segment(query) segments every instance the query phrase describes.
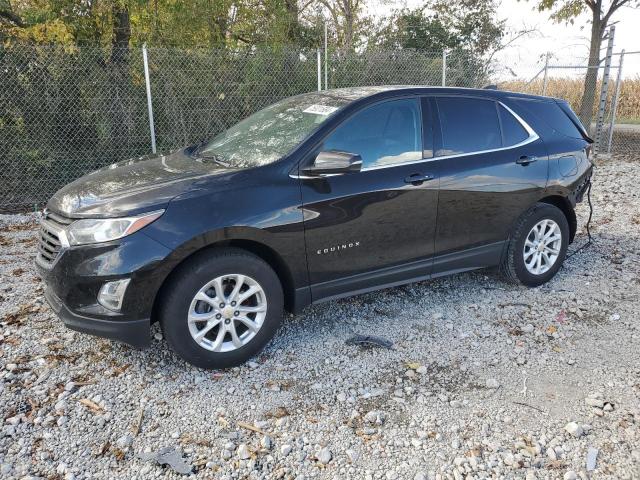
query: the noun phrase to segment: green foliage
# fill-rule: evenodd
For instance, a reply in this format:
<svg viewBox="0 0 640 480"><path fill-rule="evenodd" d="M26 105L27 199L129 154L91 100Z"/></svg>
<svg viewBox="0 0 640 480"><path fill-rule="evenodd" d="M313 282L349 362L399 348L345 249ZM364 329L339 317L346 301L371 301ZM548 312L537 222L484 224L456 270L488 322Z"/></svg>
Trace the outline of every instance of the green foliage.
<svg viewBox="0 0 640 480"><path fill-rule="evenodd" d="M498 47L505 31L504 21L497 21L496 3L476 0L459 0L448 2L439 0L431 6L429 12L422 9L409 10L403 9L396 12L380 29L374 42L376 46L386 48L405 48L431 52L444 51L467 52L482 56Z"/></svg>

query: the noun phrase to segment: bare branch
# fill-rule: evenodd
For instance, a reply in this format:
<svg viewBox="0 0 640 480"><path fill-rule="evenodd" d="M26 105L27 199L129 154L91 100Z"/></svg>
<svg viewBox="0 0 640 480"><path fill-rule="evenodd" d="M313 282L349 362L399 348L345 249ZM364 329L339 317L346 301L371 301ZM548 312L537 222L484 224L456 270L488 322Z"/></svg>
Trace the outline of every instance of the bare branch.
<svg viewBox="0 0 640 480"><path fill-rule="evenodd" d="M7 20L20 28L24 28L28 26L22 19L21 17L16 14L12 11L8 10L0 10L0 18Z"/></svg>
<svg viewBox="0 0 640 480"><path fill-rule="evenodd" d="M630 3L632 1L630 0L614 0L611 5L608 12L604 15L603 20L603 25L607 25L609 20L613 14L614 13L620 8Z"/></svg>
<svg viewBox="0 0 640 480"><path fill-rule="evenodd" d="M488 57L488 63L490 63L495 55L499 52L503 50L514 43L518 40L532 33L540 31L535 26L530 28L523 28L523 30L518 31L515 35L506 42L502 43L492 50Z"/></svg>

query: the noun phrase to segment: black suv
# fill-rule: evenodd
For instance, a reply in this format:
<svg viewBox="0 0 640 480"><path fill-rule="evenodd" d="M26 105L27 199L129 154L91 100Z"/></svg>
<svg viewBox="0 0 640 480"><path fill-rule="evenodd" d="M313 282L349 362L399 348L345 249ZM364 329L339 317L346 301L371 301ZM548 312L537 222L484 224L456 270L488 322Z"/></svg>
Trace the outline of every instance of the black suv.
<svg viewBox="0 0 640 480"><path fill-rule="evenodd" d="M591 140L566 101L494 90L412 87L365 87L323 91L287 98L256 113L208 141L167 155L129 160L100 169L62 188L49 202L43 215L36 263L46 284L46 299L68 327L141 347L149 343L151 322L159 321L169 343L182 358L202 368L220 368L239 364L259 352L279 328L284 309L297 313L309 304L463 271L499 265L506 279L535 287L554 277L577 230L574 209L589 185L593 165L588 158Z"/></svg>

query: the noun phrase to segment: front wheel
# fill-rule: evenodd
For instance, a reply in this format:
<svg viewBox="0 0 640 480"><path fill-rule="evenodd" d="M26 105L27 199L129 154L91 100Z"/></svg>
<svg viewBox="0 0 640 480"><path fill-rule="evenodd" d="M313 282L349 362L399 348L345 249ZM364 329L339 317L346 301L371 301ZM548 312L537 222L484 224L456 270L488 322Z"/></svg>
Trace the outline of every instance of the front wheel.
<svg viewBox="0 0 640 480"><path fill-rule="evenodd" d="M161 325L167 340L178 355L191 364L206 369L225 368L239 365L258 353L275 334L281 322L283 311L283 292L278 276L264 260L246 251L229 248L200 253L179 267L165 290L159 311Z"/></svg>
<svg viewBox="0 0 640 480"><path fill-rule="evenodd" d="M546 283L554 276L560 268L565 258L570 235L568 222L563 212L553 205L542 203L537 203L520 217L508 242L507 250L502 262L501 269L507 280L533 287Z"/></svg>

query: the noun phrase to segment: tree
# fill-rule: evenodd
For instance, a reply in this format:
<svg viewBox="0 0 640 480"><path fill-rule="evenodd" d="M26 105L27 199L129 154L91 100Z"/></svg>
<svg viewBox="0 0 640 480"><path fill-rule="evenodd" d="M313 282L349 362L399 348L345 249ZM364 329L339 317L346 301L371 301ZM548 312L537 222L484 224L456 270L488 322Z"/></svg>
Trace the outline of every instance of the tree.
<svg viewBox="0 0 640 480"><path fill-rule="evenodd" d="M463 51L480 57L498 47L505 33L505 22L497 19L496 5L493 1L473 0L457 0L449 1L439 0L427 6L413 10L403 9L395 12L376 34L373 41L375 45L386 48L405 48L430 52L455 51Z"/></svg>
<svg viewBox="0 0 640 480"><path fill-rule="evenodd" d="M338 37L338 41L339 45L348 50L354 50L356 39L363 6L363 0L318 0L320 4L328 10L334 24Z"/></svg>
<svg viewBox="0 0 640 480"><path fill-rule="evenodd" d="M611 24L612 15L622 7L627 6L640 7L640 0L540 0L537 6L539 11L550 11L552 19L558 22L565 22L573 24L578 17L585 13L590 13L591 29L588 66L592 67L600 65L600 56L601 46L607 26ZM579 116L584 125L589 128L592 120L598 72L598 68L588 68L585 77L583 94L579 112Z"/></svg>

